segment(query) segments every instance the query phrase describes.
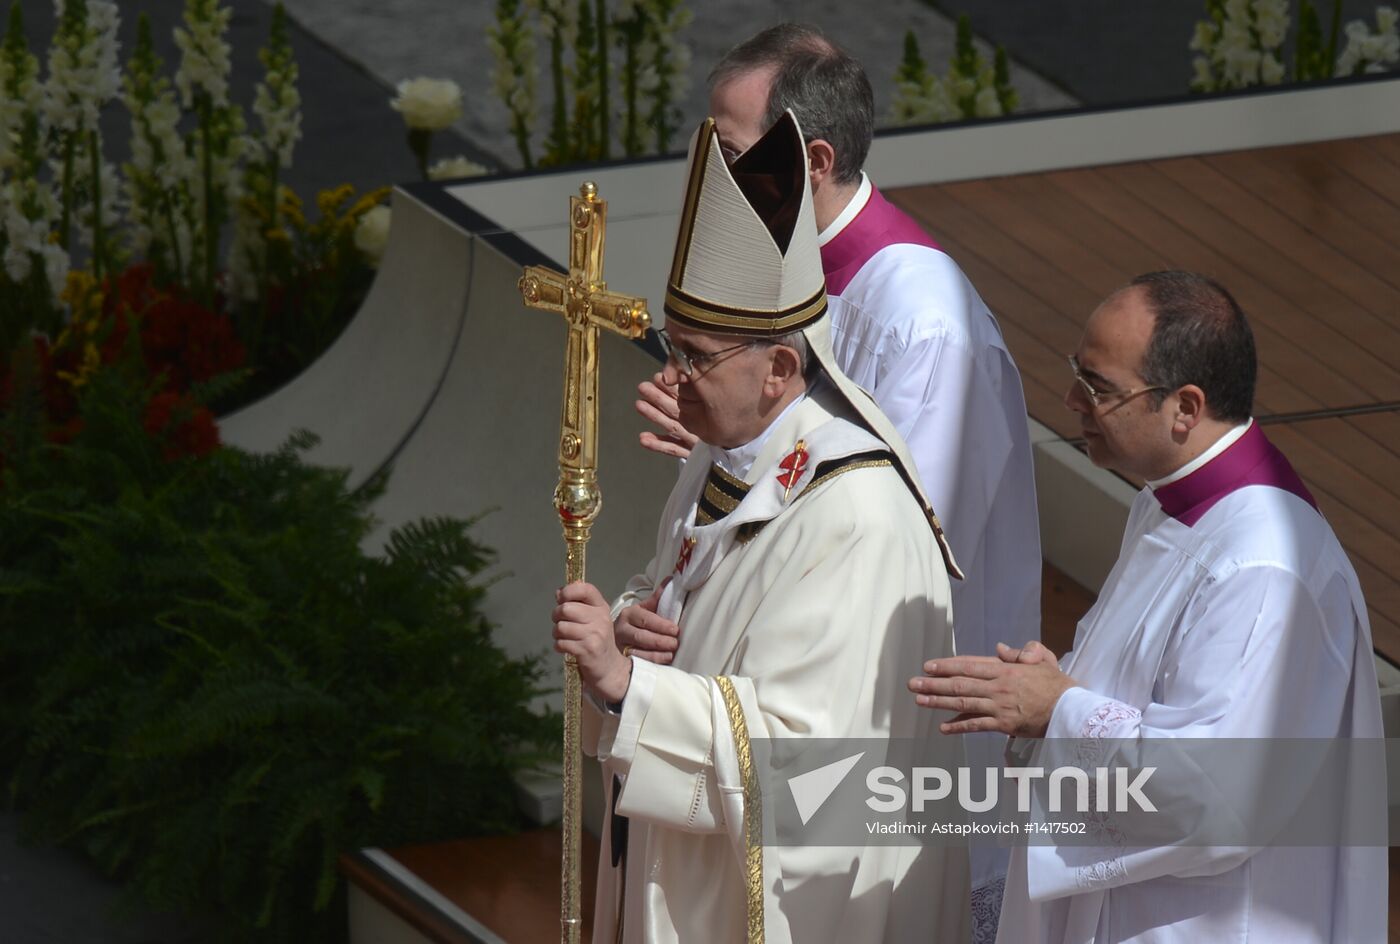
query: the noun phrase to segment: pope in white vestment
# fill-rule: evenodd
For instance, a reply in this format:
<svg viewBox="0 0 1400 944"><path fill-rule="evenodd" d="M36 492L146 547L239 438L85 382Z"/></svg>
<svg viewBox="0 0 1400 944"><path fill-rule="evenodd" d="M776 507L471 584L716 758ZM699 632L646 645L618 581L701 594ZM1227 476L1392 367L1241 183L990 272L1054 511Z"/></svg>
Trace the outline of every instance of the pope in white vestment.
<svg viewBox="0 0 1400 944"><path fill-rule="evenodd" d="M908 669L932 653L952 655L949 574L959 574L898 435L865 394L833 368L801 134L790 115L732 167L722 158L709 121L693 143L685 212L666 303L668 328L732 335L727 354L798 329L816 362L805 389L752 440L726 449L702 443L692 453L662 515L653 560L612 607L614 615L654 594L655 613L680 625L678 649L667 666L632 657L630 683L620 704L586 699L584 744L602 763L609 796L593 940L602 942L965 942L969 933L967 850L948 846L764 846L762 823L772 813L753 749L754 739L919 738L931 741L932 762L955 768L963 762L961 741L935 733L936 719L903 695ZM801 204L782 196L790 185Z"/></svg>
<svg viewBox="0 0 1400 944"><path fill-rule="evenodd" d="M921 515L885 444L842 414L839 399L819 390L793 406L750 450L723 451L702 444L692 455L664 513L654 560L638 583L648 589L670 576L660 609L681 624L680 649L667 667L637 659L621 714L596 711L597 757L624 782L614 812L629 817L623 927L626 941L740 940L746 917L744 813L751 799L737 762L732 711L742 717L747 738L937 738L928 713L901 696L906 672L929 652L952 654L952 635L943 560L928 528L910 527ZM875 846L864 848L762 848L765 941L812 942L965 940L967 877L961 850L928 846ZM807 446L810 470L796 485L797 497L784 504L780 463L800 440ZM711 502L734 509L710 524L695 525L697 506ZM608 889L602 889L595 935L606 934ZM957 740L945 737L947 763L960 763ZM626 593L616 608L639 600Z"/></svg>

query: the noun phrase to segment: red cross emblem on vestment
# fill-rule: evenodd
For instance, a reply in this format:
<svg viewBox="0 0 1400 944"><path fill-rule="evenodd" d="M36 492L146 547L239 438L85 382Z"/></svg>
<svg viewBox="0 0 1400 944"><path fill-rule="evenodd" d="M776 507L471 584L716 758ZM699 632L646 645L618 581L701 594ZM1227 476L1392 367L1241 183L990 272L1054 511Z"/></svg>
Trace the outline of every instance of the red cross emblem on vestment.
<svg viewBox="0 0 1400 944"><path fill-rule="evenodd" d="M686 538L684 541L674 569L675 573L683 573L691 558L696 542L696 538Z"/></svg>
<svg viewBox="0 0 1400 944"><path fill-rule="evenodd" d="M805 447L805 440L798 440L792 451L780 461L779 466L783 471L777 475L777 480L784 488L784 501L786 502L793 486L802 476L806 470L808 464L809 454Z"/></svg>

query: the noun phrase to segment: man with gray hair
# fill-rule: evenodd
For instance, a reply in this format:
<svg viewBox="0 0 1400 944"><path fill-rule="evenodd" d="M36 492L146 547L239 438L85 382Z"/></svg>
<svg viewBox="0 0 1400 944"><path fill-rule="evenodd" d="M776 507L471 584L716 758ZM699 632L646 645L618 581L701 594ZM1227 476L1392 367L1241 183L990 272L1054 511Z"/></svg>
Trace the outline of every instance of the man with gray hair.
<svg viewBox="0 0 1400 944"><path fill-rule="evenodd" d="M812 26L788 23L764 30L731 50L710 72L710 109L727 159L743 154L789 108L797 117L805 136L823 269L827 283L835 353L842 371L870 392L910 446L924 489L943 521L956 556L968 576L952 591L959 652L990 656L996 642L1039 635L1041 561L1031 448L1020 376L994 318L956 263L909 217L889 203L862 171L873 137L875 99L862 66ZM643 446L683 457L695 440L679 421L674 392L659 376L641 386L638 411L659 426L662 434L642 433ZM974 915L980 941L993 938L1006 852L989 846L973 848ZM1000 763L1001 739L981 735L968 741L969 762L986 767ZM675 630L658 619L653 627L662 637Z"/></svg>

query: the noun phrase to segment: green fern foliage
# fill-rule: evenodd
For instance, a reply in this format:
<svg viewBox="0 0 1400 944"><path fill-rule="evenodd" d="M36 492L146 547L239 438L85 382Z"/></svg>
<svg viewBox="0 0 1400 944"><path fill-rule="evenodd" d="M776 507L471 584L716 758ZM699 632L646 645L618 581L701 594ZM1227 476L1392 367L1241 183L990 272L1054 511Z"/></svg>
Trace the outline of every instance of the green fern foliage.
<svg viewBox="0 0 1400 944"><path fill-rule="evenodd" d="M380 556L363 553L373 490L348 491L344 474L307 465L300 455L314 440L303 434L267 456L223 447L204 457L169 459L141 423L147 392L114 369L95 373L81 395L81 430L61 447L15 431L23 425L12 409L0 426L0 767L31 838L68 843L126 882L133 901L206 919L229 941L342 941L345 908L336 860L348 850L516 828L511 772L538 761L557 736L557 720L528 710L542 683L539 663L508 658L493 642L478 575L493 556L471 536L470 522L431 518L396 530Z"/></svg>

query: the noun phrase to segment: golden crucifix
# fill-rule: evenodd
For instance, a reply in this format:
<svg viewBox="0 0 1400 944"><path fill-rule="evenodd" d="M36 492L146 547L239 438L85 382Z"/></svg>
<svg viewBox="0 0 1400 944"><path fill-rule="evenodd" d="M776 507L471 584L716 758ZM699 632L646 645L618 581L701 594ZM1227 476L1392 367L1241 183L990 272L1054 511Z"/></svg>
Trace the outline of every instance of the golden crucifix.
<svg viewBox="0 0 1400 944"><path fill-rule="evenodd" d="M598 413L598 370L597 347L600 327L633 339L641 336L651 323L645 300L608 291L602 275L606 234L606 202L598 199L596 185L586 181L570 202L569 270L567 276L541 266L526 266L518 287L527 306L562 313L568 325L558 456L560 478L553 497L566 542L566 584L585 579L586 548L592 525L602 508L596 473ZM580 681L575 658L565 657L561 902L562 941L575 944L580 940L580 838L581 818Z"/></svg>

